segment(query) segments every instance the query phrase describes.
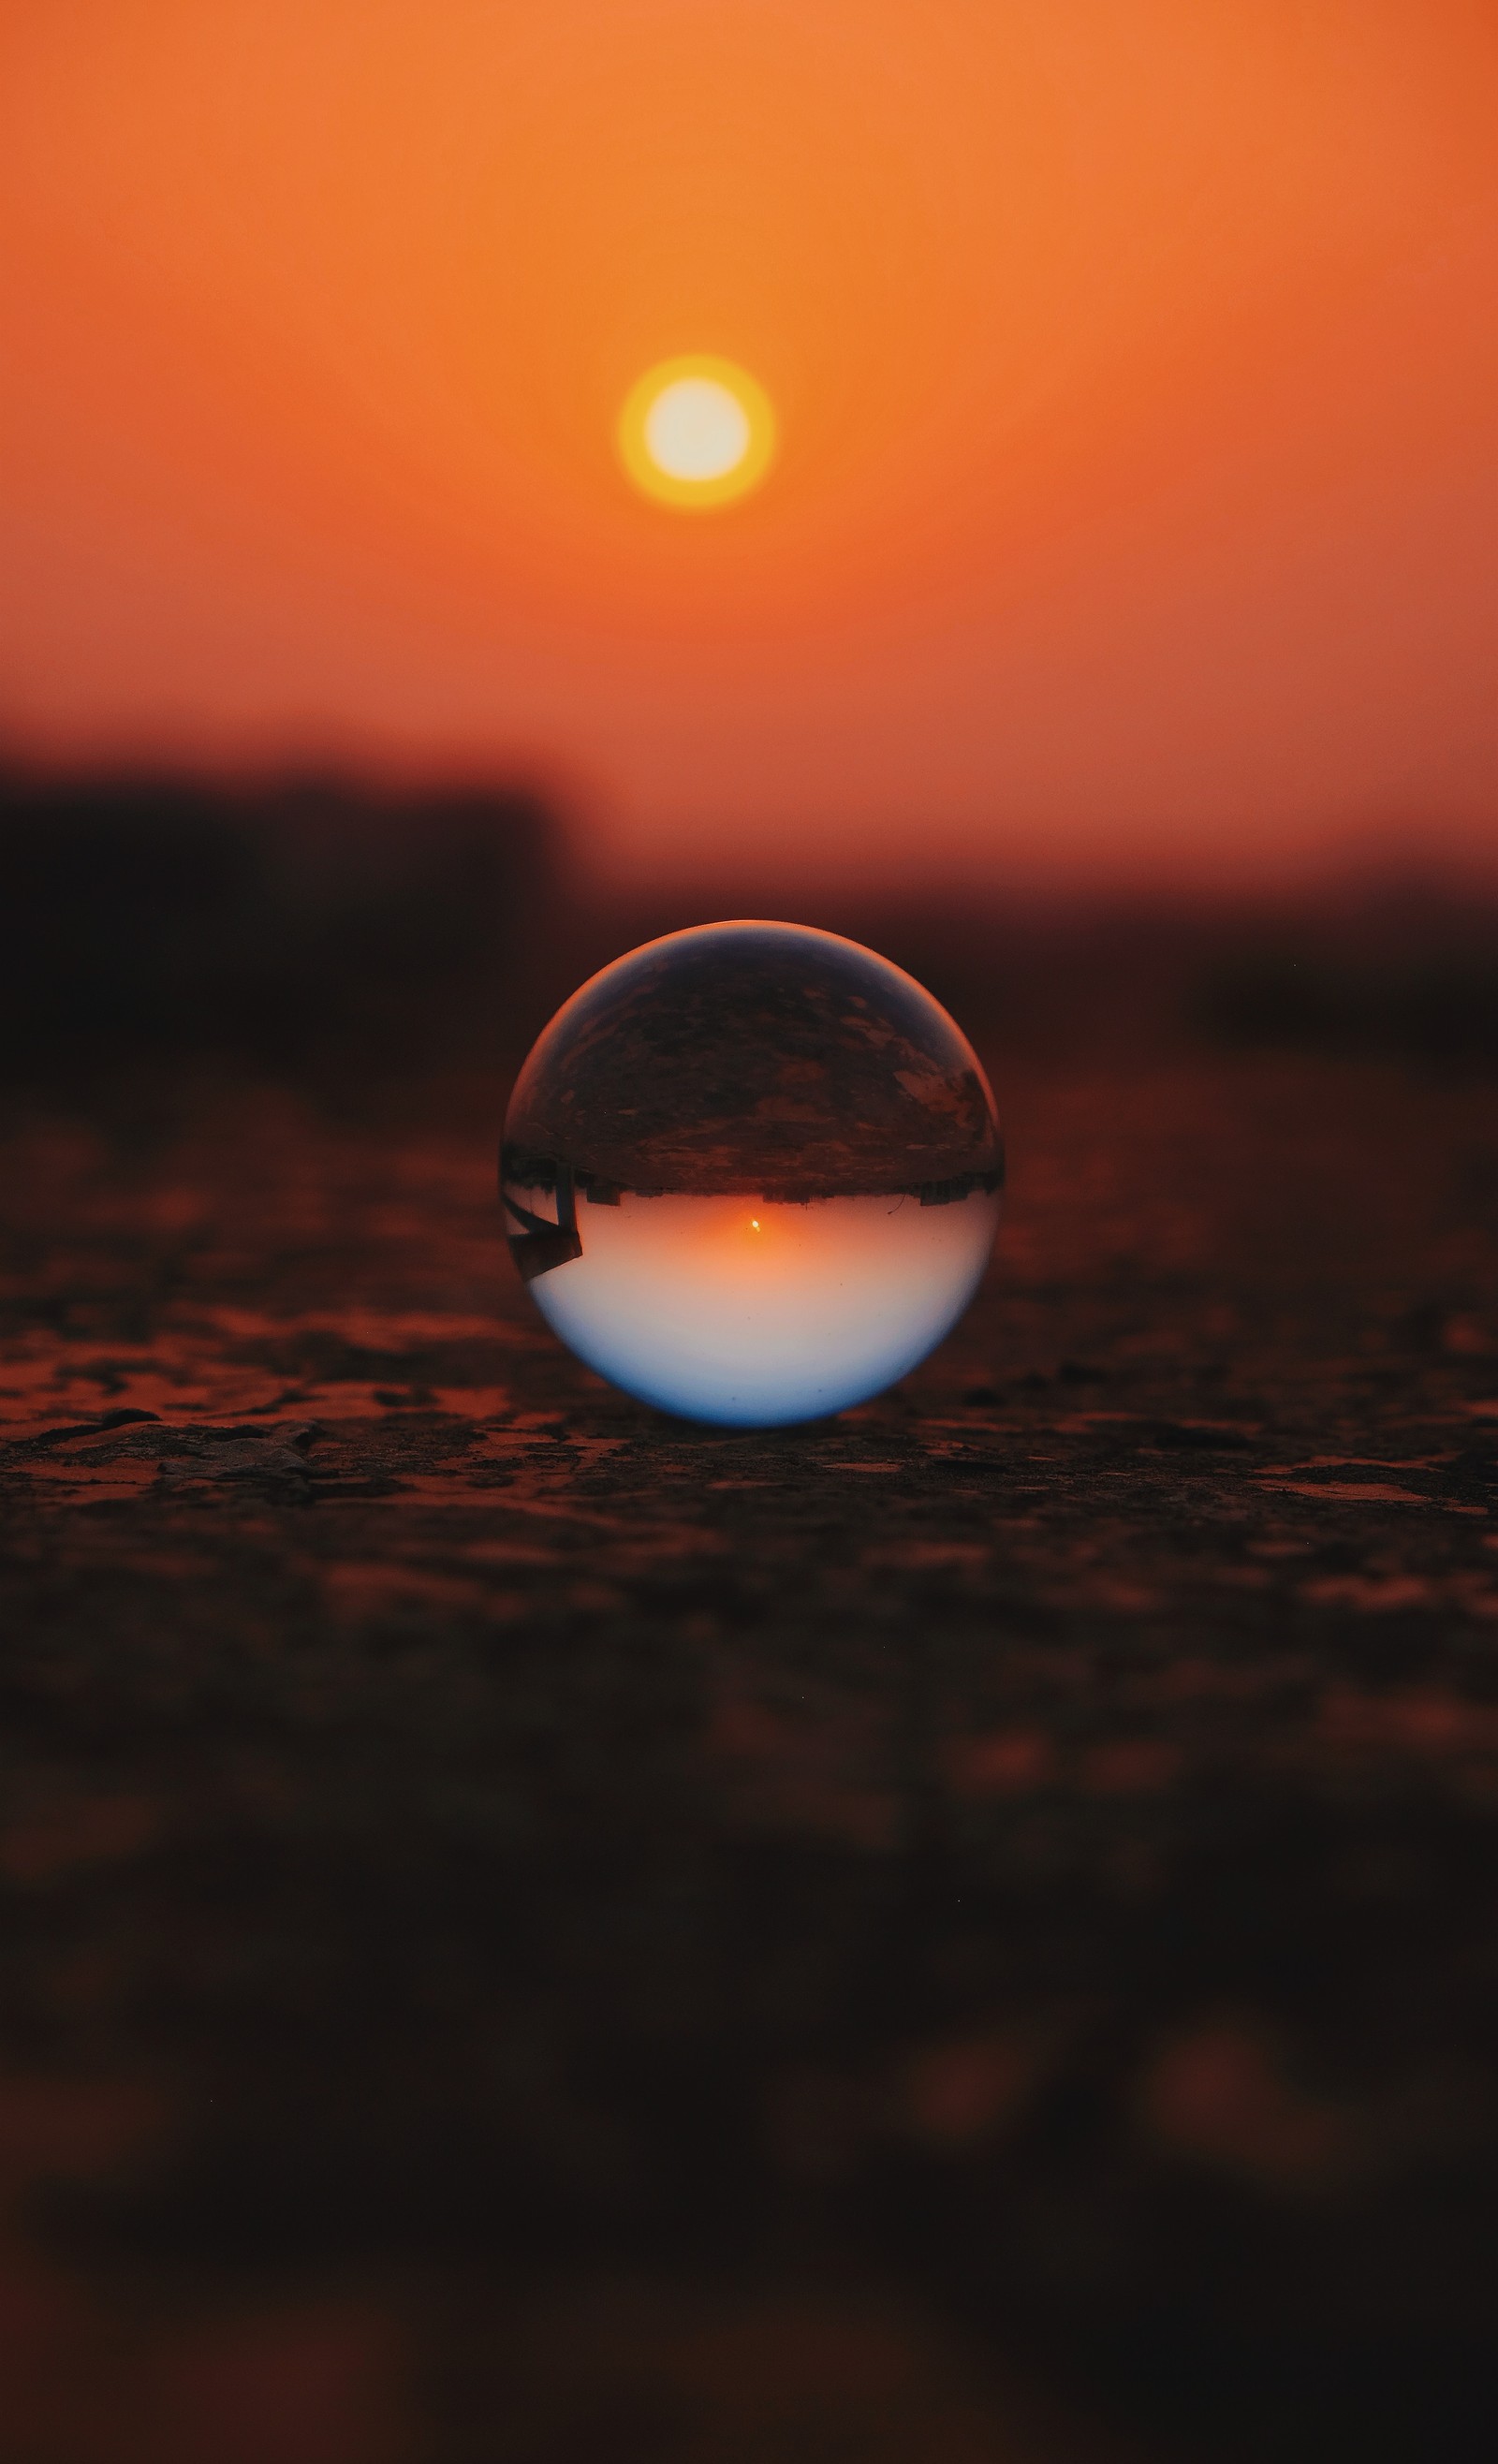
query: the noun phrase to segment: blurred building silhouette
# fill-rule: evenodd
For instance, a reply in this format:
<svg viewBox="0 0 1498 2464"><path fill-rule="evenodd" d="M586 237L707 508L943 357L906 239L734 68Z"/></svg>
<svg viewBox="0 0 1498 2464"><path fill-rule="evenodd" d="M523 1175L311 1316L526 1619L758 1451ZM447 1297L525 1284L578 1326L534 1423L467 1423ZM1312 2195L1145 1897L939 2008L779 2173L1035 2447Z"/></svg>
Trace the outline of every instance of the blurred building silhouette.
<svg viewBox="0 0 1498 2464"><path fill-rule="evenodd" d="M402 1066L494 1044L524 999L522 978L545 939L558 891L557 825L540 800L524 790L446 788L391 794L335 778L294 778L235 787L165 775L48 777L0 771L0 1017L6 1075L24 1077L124 1058L224 1058L265 1067Z"/></svg>

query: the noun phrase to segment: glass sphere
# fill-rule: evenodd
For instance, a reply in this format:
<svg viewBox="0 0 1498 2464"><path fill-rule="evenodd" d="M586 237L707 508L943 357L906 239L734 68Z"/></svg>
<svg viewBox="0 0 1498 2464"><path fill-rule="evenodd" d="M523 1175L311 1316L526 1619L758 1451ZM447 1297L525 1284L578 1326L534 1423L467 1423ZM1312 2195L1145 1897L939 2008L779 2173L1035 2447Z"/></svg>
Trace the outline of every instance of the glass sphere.
<svg viewBox="0 0 1498 2464"><path fill-rule="evenodd" d="M782 923L736 920L672 934L624 956L584 983L551 1021L523 1066L506 1115L500 1175L511 1251L546 1322L585 1363L625 1391L670 1413L724 1425L771 1426L829 1415L875 1395L914 1366L952 1328L979 1286L997 1230L1003 1165L991 1093L972 1048L944 1009L907 974L864 947L826 932Z"/></svg>

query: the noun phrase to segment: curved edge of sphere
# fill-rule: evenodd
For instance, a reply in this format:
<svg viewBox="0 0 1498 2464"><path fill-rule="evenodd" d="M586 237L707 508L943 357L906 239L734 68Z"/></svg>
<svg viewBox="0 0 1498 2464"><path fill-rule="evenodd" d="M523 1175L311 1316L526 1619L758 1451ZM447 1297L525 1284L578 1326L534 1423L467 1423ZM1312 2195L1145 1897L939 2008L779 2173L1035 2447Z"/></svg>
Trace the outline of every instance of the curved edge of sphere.
<svg viewBox="0 0 1498 2464"><path fill-rule="evenodd" d="M1002 1150L989 1082L962 1030L919 981L874 951L819 928L738 918L661 936L599 969L559 1009L526 1058L508 1107L500 1175L514 1254L542 1318L587 1366L634 1397L680 1419L724 1427L774 1427L827 1418L882 1393L935 1350L972 1301L992 1251L1001 1211Z"/></svg>

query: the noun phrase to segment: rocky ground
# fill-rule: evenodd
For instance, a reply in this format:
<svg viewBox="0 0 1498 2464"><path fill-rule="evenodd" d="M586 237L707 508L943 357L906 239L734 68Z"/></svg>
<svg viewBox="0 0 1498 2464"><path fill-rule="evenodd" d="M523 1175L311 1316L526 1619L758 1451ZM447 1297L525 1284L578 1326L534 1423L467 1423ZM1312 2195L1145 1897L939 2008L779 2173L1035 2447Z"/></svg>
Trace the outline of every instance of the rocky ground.
<svg viewBox="0 0 1498 2464"><path fill-rule="evenodd" d="M607 1391L556 1349L509 1270L492 1192L500 1088L434 1080L341 1107L213 1079L11 1106L3 1149L0 1676L3 2464L1061 2464L1095 2456L1300 2464L1355 2436L1365 2457L1489 2455L1498 2233L1498 1121L1491 1081L1309 1057L1012 1067L993 1053L1014 1193L995 1275L959 1332L896 1394L831 1423L760 1437L672 1424Z"/></svg>

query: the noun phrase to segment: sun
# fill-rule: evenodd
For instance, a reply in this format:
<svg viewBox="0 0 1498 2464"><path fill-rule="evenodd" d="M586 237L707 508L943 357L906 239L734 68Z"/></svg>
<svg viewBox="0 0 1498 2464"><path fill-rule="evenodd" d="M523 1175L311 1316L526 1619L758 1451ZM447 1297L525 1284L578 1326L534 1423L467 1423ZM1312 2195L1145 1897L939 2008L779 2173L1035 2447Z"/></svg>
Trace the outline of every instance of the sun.
<svg viewBox="0 0 1498 2464"><path fill-rule="evenodd" d="M647 495L681 510L711 510L742 496L763 478L775 452L776 424L770 401L760 384L735 362L698 353L657 363L637 381L625 401L617 428L619 450L629 478Z"/></svg>

